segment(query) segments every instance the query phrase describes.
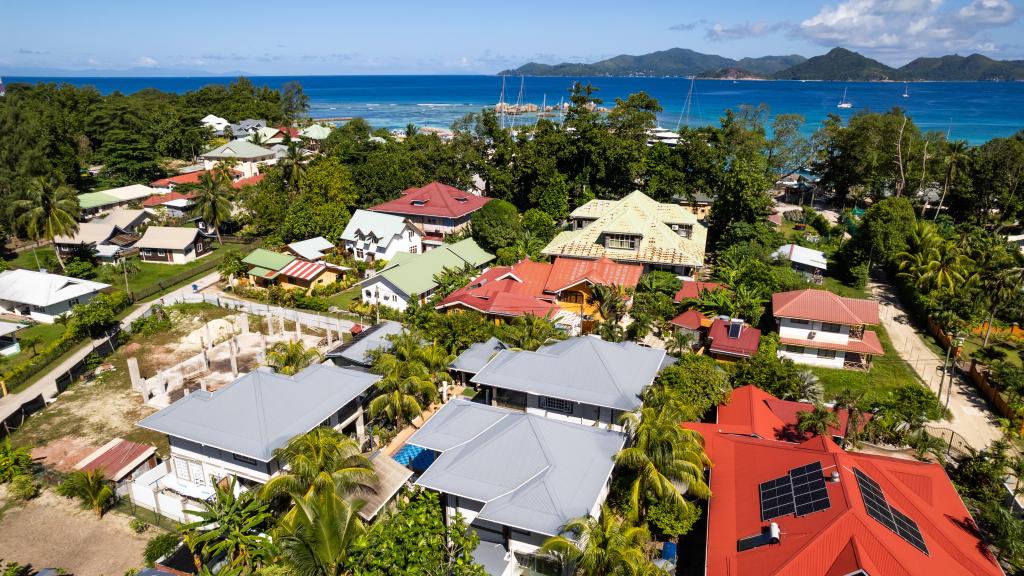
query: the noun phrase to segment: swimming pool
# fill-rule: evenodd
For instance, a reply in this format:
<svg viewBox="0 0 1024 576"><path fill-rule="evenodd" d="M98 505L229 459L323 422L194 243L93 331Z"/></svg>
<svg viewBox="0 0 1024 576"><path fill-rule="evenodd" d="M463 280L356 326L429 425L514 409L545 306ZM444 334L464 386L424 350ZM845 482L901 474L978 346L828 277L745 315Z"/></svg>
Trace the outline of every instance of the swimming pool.
<svg viewBox="0 0 1024 576"><path fill-rule="evenodd" d="M393 457L396 462L417 472L423 472L432 464L436 457L436 453L431 450L411 444L404 444Z"/></svg>

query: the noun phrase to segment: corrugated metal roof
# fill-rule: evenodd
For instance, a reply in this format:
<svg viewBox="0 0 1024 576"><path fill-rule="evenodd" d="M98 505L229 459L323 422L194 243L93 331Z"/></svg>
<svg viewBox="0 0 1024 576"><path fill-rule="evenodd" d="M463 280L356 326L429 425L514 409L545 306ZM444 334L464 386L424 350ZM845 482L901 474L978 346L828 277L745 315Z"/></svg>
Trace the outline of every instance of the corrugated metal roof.
<svg viewBox="0 0 1024 576"><path fill-rule="evenodd" d="M299 256L308 260L318 260L324 257L324 253L331 250L335 247L331 242L322 237L316 237L305 240L294 242L287 245L290 250L294 252Z"/></svg>
<svg viewBox="0 0 1024 576"><path fill-rule="evenodd" d="M231 158L246 159L257 159L271 157L275 154L272 151L252 143L243 139L236 139L202 154L202 158L215 159Z"/></svg>
<svg viewBox="0 0 1024 576"><path fill-rule="evenodd" d="M434 275L446 269L461 269L467 264L473 267L478 267L492 260L494 256L481 249L471 237L454 244L445 244L422 254L411 254L395 258L378 275L364 281L364 285L372 283L379 277L385 279L408 296L415 294L425 294L437 287Z"/></svg>
<svg viewBox="0 0 1024 576"><path fill-rule="evenodd" d="M454 360L449 367L454 370L475 374L481 370L493 357L497 353L508 348L506 344L492 336L488 341L475 343L470 346L458 356Z"/></svg>
<svg viewBox="0 0 1024 576"><path fill-rule="evenodd" d="M378 244L388 246L394 237L402 234L408 228L416 229L403 217L395 215L359 209L354 212L341 235L341 239L354 242L361 241L363 237L371 234L379 240Z"/></svg>
<svg viewBox="0 0 1024 576"><path fill-rule="evenodd" d="M879 324L878 303L871 300L842 297L826 290L806 289L802 290L777 293L772 296L773 315L777 317L813 320L848 325Z"/></svg>
<svg viewBox="0 0 1024 576"><path fill-rule="evenodd" d="M151 226L146 229L141 239L136 242L135 247L146 249L156 249L179 250L183 249L192 244L201 232L195 228Z"/></svg>
<svg viewBox="0 0 1024 576"><path fill-rule="evenodd" d="M266 249L258 248L247 255L242 261L248 265L278 271L282 269L294 260L296 256L271 251Z"/></svg>
<svg viewBox="0 0 1024 576"><path fill-rule="evenodd" d="M475 195L435 181L420 188L411 188L404 190L398 198L372 207L371 211L395 214L431 216L445 218L458 218L471 213L481 208L492 199Z"/></svg>
<svg viewBox="0 0 1024 576"><path fill-rule="evenodd" d="M363 330L351 340L341 344L326 354L327 358L337 357L342 358L358 364L368 365L368 355L371 351L379 349L390 350L392 346L389 336L400 334L404 328L400 322L385 320L381 322Z"/></svg>
<svg viewBox="0 0 1024 576"><path fill-rule="evenodd" d="M15 269L0 272L0 300L44 307L98 292L111 286L107 284L54 274L22 269Z"/></svg>
<svg viewBox="0 0 1024 576"><path fill-rule="evenodd" d="M290 263L280 270L280 274L301 280L310 280L316 277L327 268L325 265L301 259L293 259Z"/></svg>

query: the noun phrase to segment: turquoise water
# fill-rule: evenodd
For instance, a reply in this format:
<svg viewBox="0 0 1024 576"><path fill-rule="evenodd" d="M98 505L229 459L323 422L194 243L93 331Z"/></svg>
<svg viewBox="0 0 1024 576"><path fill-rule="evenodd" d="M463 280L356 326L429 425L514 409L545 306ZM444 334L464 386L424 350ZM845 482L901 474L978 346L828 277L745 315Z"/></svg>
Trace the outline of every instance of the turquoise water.
<svg viewBox="0 0 1024 576"><path fill-rule="evenodd" d="M976 144L992 138L1010 136L1024 127L1024 83L953 82L909 83L909 98L903 98L903 83L875 83L696 80L690 107L691 124L716 123L725 109L747 104L768 103L773 113L795 113L805 115L808 131L814 131L830 112L847 118L859 110L884 111L896 106L904 108L921 128L949 133L950 138L967 140ZM410 122L420 126L448 127L454 119L498 102L502 88L502 78L494 76L316 76L276 77L250 77L257 84L276 88L289 81L300 81L309 97L312 117L364 117L376 127L402 128ZM589 81L601 90L596 94L611 105L615 98L643 90L658 98L665 110L659 118L662 127L675 128L680 122L691 81L683 78L603 78L527 77L522 84L524 102L553 105L568 97L569 88L576 80ZM8 84L21 81L51 81L94 86L103 93L118 91L129 93L145 88L182 93L209 84L230 82L233 78L6 78ZM516 103L520 87L519 78L507 78L504 101ZM835 107L845 91L854 108L841 110ZM515 121L532 121L528 116Z"/></svg>
<svg viewBox="0 0 1024 576"><path fill-rule="evenodd" d="M407 467L416 472L423 472L432 464L436 457L436 453L430 450L411 444L405 444L394 454L393 459L400 464Z"/></svg>

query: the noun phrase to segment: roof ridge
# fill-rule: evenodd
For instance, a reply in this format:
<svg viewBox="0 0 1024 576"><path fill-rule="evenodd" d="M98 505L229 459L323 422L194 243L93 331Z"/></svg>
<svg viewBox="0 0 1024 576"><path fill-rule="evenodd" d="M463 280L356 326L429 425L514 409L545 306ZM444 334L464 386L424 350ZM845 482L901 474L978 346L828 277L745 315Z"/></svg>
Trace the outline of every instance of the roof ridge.
<svg viewBox="0 0 1024 576"><path fill-rule="evenodd" d="M627 392L623 388L616 374L605 360L603 356L597 348L596 342L591 342L590 350L593 350L598 359L609 375L613 384L623 399L628 401L632 400ZM624 347L617 345L620 343L608 343L611 344L616 345L617 348L621 349ZM594 341L599 340L595 338ZM599 341L604 342L604 340Z"/></svg>

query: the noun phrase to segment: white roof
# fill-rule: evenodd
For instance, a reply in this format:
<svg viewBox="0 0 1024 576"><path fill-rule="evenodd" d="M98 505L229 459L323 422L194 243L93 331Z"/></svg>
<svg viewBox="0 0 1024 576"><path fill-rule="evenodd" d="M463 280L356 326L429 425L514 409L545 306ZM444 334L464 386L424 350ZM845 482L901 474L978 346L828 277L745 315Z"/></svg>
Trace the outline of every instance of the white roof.
<svg viewBox="0 0 1024 576"><path fill-rule="evenodd" d="M341 236L342 239L350 241L358 241L357 232L366 235L372 233L376 238L382 239L380 243L386 245L390 243L393 237L402 233L407 225L406 219L396 215L360 210L355 211Z"/></svg>
<svg viewBox="0 0 1024 576"><path fill-rule="evenodd" d="M68 300L97 292L108 287L108 284L79 279L60 275L21 269L17 269L0 272L0 300L44 307Z"/></svg>
<svg viewBox="0 0 1024 576"><path fill-rule="evenodd" d="M81 223L78 226L78 230L75 234L68 236L56 236L53 243L60 244L82 244L86 245L95 244L101 244L110 238L116 231L116 227L113 223L109 223L94 221L95 222Z"/></svg>
<svg viewBox="0 0 1024 576"><path fill-rule="evenodd" d="M147 198L155 194L160 194L160 191L145 185L137 184L100 191L103 193L124 201L128 201Z"/></svg>
<svg viewBox="0 0 1024 576"><path fill-rule="evenodd" d="M204 124L228 124L228 121L225 119L212 114L209 114L200 120Z"/></svg>
<svg viewBox="0 0 1024 576"><path fill-rule="evenodd" d="M778 249L772 254L777 258L785 258L795 263L813 267L822 270L827 270L827 259L823 252L815 250L794 244L785 244Z"/></svg>
<svg viewBox="0 0 1024 576"><path fill-rule="evenodd" d="M144 209L134 209L117 208L100 218L94 219L93 222L107 224L111 224L119 227L123 229L128 229L134 225L142 218L148 214Z"/></svg>
<svg viewBox="0 0 1024 576"><path fill-rule="evenodd" d="M150 226L139 241L135 245L136 248L178 250L184 248L193 242L200 231L195 228Z"/></svg>
<svg viewBox="0 0 1024 576"><path fill-rule="evenodd" d="M185 198L178 198L170 200L161 203L160 206L165 206L182 209L189 207L192 203L192 200Z"/></svg>
<svg viewBox="0 0 1024 576"><path fill-rule="evenodd" d="M323 258L324 252L333 249L334 245L329 241L322 237L317 237L288 244L288 248L302 258L309 260L317 260Z"/></svg>
<svg viewBox="0 0 1024 576"><path fill-rule="evenodd" d="M24 327L24 325L16 323L0 321L0 336L5 336L13 333L19 330Z"/></svg>

